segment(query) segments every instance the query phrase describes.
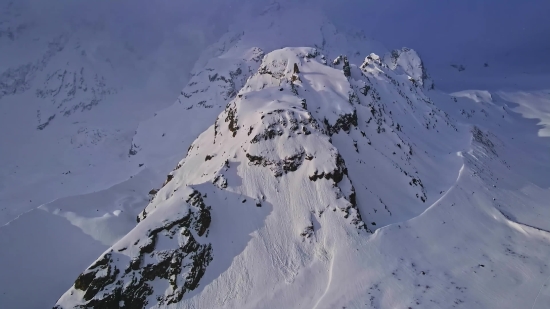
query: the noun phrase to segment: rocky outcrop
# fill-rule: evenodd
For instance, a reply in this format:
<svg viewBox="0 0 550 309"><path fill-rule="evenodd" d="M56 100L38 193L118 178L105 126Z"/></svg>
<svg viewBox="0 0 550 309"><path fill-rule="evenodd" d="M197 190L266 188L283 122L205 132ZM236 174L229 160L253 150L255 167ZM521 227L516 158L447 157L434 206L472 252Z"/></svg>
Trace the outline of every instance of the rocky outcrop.
<svg viewBox="0 0 550 309"><path fill-rule="evenodd" d="M75 282L73 288L84 293L83 297L84 303L78 308L143 308L149 305L153 305L152 301L156 301L159 305L176 303L181 300L185 293L196 289L207 267L213 258L213 247L204 240L211 223L210 207L206 206L200 192L194 190L185 201L189 207L188 211L182 216L166 221L164 225L149 229L143 238L136 239L133 243L137 250L136 255L128 256L123 253L129 249L123 247L116 252L112 249L101 257L78 277ZM160 290L153 287L153 280L157 285L159 280L166 282L167 286L166 290ZM156 248L160 240L164 243L172 242L176 245L172 248Z"/></svg>
<svg viewBox="0 0 550 309"><path fill-rule="evenodd" d="M300 166L303 162L305 157L305 153L306 152L302 151L291 156L286 157L281 160L271 160L267 158L261 156L246 154L246 156L249 161L249 165L252 165L265 167L269 167L275 177L279 177L286 173L296 171Z"/></svg>
<svg viewBox="0 0 550 309"><path fill-rule="evenodd" d="M340 131L344 131L349 133L350 129L354 126L358 126L357 113L354 109L354 112L350 114L346 114L340 115L334 124L330 124L328 120L324 118L324 123L326 127L326 129L329 135L332 135L337 133Z"/></svg>

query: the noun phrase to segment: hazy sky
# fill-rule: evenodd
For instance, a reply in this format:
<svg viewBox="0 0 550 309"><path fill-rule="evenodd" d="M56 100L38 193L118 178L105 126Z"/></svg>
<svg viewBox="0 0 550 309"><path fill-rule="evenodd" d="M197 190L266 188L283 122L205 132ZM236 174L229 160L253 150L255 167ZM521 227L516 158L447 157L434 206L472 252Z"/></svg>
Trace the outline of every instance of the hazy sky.
<svg viewBox="0 0 550 309"><path fill-rule="evenodd" d="M37 18L56 16L57 20L77 15L79 19L86 18L93 20L99 16L112 23L127 26L131 24L145 24L153 29L180 24L195 24L199 27L223 26L242 11L244 6L252 6L258 9L273 2L299 4L306 3L310 6L323 9L336 23L348 24L364 30L370 35L391 45L409 45L416 49L426 49L438 46L447 49L445 45L456 47L456 54L471 54L478 50L498 54L509 52L547 52L550 47L550 1L544 0L278 0L160 0L156 1L142 0L122 0L118 1L98 0L54 0L45 2L38 0L27 0L35 9ZM21 2L26 0L13 1L0 0L0 3Z"/></svg>
<svg viewBox="0 0 550 309"><path fill-rule="evenodd" d="M365 28L367 32L373 36L378 36L389 45L407 45L416 49L430 58L462 58L473 57L486 58L503 57L507 55L523 56L530 59L520 59L524 61L536 60L530 56L541 57L550 53L550 1L542 0L418 0L385 0L383 1L349 1L366 9L344 11L328 10L343 16L349 16L346 20L359 27ZM540 57L536 62L545 62Z"/></svg>
<svg viewBox="0 0 550 309"><path fill-rule="evenodd" d="M26 6L35 14L27 14L42 24L54 25L69 19L94 22L101 19L114 35L123 36L142 45L143 53L160 45L167 35L178 35L188 41L186 53L194 57L208 44L214 41L234 19L241 19L274 2L293 5L304 5L323 10L336 24L363 30L370 37L382 42L390 49L405 46L413 48L418 51L431 71L436 72L442 67L447 67L452 63L477 63L481 65L485 62L506 64L510 71L523 71L533 73L550 72L550 61L546 60L550 52L550 1L546 0L277 0L131 0L53 0L49 1L33 0L13 1L15 6ZM10 1L0 0L1 7L5 7Z"/></svg>

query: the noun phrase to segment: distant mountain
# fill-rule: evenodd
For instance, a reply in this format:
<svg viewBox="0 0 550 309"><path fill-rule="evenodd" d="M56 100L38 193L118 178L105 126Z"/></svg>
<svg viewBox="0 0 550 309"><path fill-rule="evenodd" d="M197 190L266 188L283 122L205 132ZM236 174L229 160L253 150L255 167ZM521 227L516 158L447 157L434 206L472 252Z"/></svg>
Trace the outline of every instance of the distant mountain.
<svg viewBox="0 0 550 309"><path fill-rule="evenodd" d="M126 162L133 135L139 123L153 116L156 111L169 106L189 79L188 74L208 39L208 33L193 34L192 29L181 30L181 25L170 29L164 22L152 28L136 16L130 16L113 25L113 16L102 16L101 4L84 12L71 1L56 1L49 4L23 0L0 3L0 109L0 142L3 146L0 155L4 167L0 172L0 204L11 204L0 212L0 223L4 224L31 209L65 196L92 192L105 189L128 178L139 171L137 162ZM113 4L110 12L108 7L102 11L117 14L117 6ZM32 188L32 198L21 197ZM70 177L62 174L70 171Z"/></svg>

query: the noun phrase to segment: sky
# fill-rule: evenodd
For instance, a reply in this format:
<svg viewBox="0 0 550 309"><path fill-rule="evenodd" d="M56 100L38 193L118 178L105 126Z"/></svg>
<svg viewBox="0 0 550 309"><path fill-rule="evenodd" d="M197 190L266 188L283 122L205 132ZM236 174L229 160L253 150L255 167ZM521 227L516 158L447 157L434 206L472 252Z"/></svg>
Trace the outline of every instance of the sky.
<svg viewBox="0 0 550 309"><path fill-rule="evenodd" d="M332 2L333 9L326 9L337 17L333 20L347 22L352 26L363 29L369 36L382 42L390 49L402 46L410 47L419 52L427 67L439 86L448 79L445 90L454 91L463 88L481 88L495 75L507 77L522 75L523 85L531 83L530 75L550 74L550 62L547 58L550 53L550 20L547 15L550 10L550 2L543 0L427 0L409 1L405 0L363 1L348 0L350 7L364 7L364 9L338 10L337 1ZM450 64L465 64L467 69L460 76L468 81L458 80L459 76L449 76ZM501 79L497 87L509 87L505 80ZM484 63L488 63L492 69L482 69Z"/></svg>
<svg viewBox="0 0 550 309"><path fill-rule="evenodd" d="M346 20L357 27L365 29L369 35L381 37L387 45L409 45L432 58L445 57L459 59L469 57L489 58L510 55L528 54L541 56L548 53L550 46L550 22L547 15L550 10L550 2L542 0L469 0L452 1L430 0L409 1L405 0L386 0L384 1L349 1L352 7L364 7L364 9L346 11L334 9L327 10L343 17L348 16ZM336 21L344 18L335 18Z"/></svg>
<svg viewBox="0 0 550 309"><path fill-rule="evenodd" d="M176 37L186 42L186 49L181 52L192 63L204 48L215 41L231 23L242 20L261 11L265 7L275 2L285 5L300 5L323 10L338 27L346 27L364 31L371 38L381 42L391 49L406 46L417 50L433 75L442 75L453 64L467 64L471 66L481 66L485 63L502 65L500 69L510 73L539 74L550 72L550 62L545 58L550 52L550 22L547 15L550 10L550 2L546 0L343 0L168 0L151 1L145 0L96 1L76 0L57 0L44 2L39 0L22 0L16 1L0 0L0 7L6 7L10 1L28 11L26 16L42 26L67 28L66 22L70 20L77 22L103 22L113 35L128 38L141 43L140 50L144 53L152 52L166 40L167 36ZM469 71L477 76L484 74L488 71Z"/></svg>

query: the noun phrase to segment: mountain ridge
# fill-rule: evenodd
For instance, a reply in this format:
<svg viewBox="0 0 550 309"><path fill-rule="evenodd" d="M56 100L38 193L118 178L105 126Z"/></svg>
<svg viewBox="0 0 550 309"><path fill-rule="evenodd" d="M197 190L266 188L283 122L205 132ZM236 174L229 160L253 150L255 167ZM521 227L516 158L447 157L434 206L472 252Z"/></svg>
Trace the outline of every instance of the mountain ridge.
<svg viewBox="0 0 550 309"><path fill-rule="evenodd" d="M186 291L192 292L198 286L194 285L181 289L182 282L198 282L208 270L207 261L215 261L218 254L215 245L204 243L209 249L194 256L200 256L188 265L202 265L201 271L191 269L189 274L201 274L184 280L160 274L161 278L169 279L172 288L157 290L158 282L147 271L174 260L173 249L160 249L154 246L157 233L147 232L149 239L143 246L138 238L133 245L124 239L128 237L141 237L140 226L151 221L150 215L168 219L167 207L177 207L177 200L187 200L194 197L218 196L227 190L243 197L236 201L258 210L265 203L281 206L290 203L293 216L287 219L291 224L290 232L303 243L312 242L327 219L332 228L342 220L357 233L372 233L378 225L373 221L364 222L359 205L367 203L362 195L358 196L340 149L334 146L333 139L342 144L348 138L347 153L352 146L358 154L359 149L373 143L359 128L369 129L368 133L387 136L386 130L395 127L398 132L409 127L385 120L393 113L378 103L381 95L370 79L384 78L383 83L402 90L380 88L384 95L398 94L408 110L424 109L424 105L445 124L448 132L458 132L457 128L444 113L431 107L432 103L419 90L423 81L417 81L405 74L390 76L391 69L374 54L369 55L361 65L351 65L346 57L339 56L329 65L325 56L315 48L286 48L266 54L257 70L234 96L212 126L198 137L189 149L186 158L179 163L160 190L152 190L152 202L138 217L138 227L112 249L101 258L104 271L99 275L94 264L78 278L86 278L87 285L82 285L78 279L73 289L60 300L60 305L84 293L84 306L117 306L120 300L132 307L130 300L140 300L138 307L148 305L156 299L159 306L181 301ZM424 206L428 198L422 182L417 176L411 176L383 152L379 153L410 180L403 185L419 189L411 196ZM193 234L191 221L179 226L179 220L155 219L167 223L160 229L173 236L172 227L178 226L185 235L194 234L191 243L209 228L210 224L203 226ZM128 251L131 256L128 266L118 266L111 256ZM403 146L393 146L402 150L403 162L411 161L413 147L400 140ZM283 272L284 282L292 283L300 267L295 266ZM207 186L209 192L201 192L194 189L183 196L180 187ZM435 129L436 124L424 117L425 123L417 122L423 130ZM290 185L314 194L301 197L289 189ZM213 218L221 205L202 207ZM134 262L145 258L144 252L156 257L157 262ZM379 201L391 218L392 212L378 195ZM350 134L363 137L363 141L348 140ZM131 282L137 282L141 290L137 295ZM181 254L175 261L179 266L185 255ZM208 242L208 237L222 236L208 233L203 240ZM298 207L294 199L310 206ZM377 126L369 128L368 123L374 120ZM186 242L179 245L185 253ZM280 239L293 239L288 234ZM176 264L168 269L179 269ZM274 185L275 193L268 188ZM407 66L401 72L412 68ZM125 268L124 275L118 276Z"/></svg>
<svg viewBox="0 0 550 309"><path fill-rule="evenodd" d="M230 2L210 7L203 1L195 1L207 9L204 15L167 6L149 10L136 4L90 5L81 23L75 10L70 32L57 22L55 28L35 27L53 16L36 8L52 9L51 3L31 7L37 15L11 16L0 27L1 50L9 52L1 64L9 70L41 58L60 33L65 45L35 78L26 92L3 96L4 127L2 158L8 166L0 179L1 241L4 277L1 304L8 307L33 308L52 305L65 290L57 307L254 308L546 308L550 301L548 286L548 188L547 91L526 91L539 87L543 79L524 85L525 93L501 90L515 82L497 62L453 62L462 72L446 64L434 68L432 46L414 46L425 58L410 48L390 50L366 37L369 32L386 42L404 37L384 38L383 5L365 5L366 10L351 11L352 6L336 3L334 13L349 16L360 14L362 23L379 18L379 28L344 32L323 14L320 2L293 3L277 0L267 9L242 12ZM82 112L77 103L90 97L70 94L83 66L87 84L95 72L106 77L105 89L119 89L100 103ZM228 15L236 21L221 39L196 56L224 26ZM183 90L180 84L194 61L195 65ZM93 16L102 10L117 21L99 18ZM49 119L51 110L57 115L41 130L35 128ZM506 66L517 67L526 62L517 58ZM462 90L447 95L441 89ZM76 4L59 16L81 7ZM152 25L136 22L147 18ZM463 85L477 85L474 91Z"/></svg>

